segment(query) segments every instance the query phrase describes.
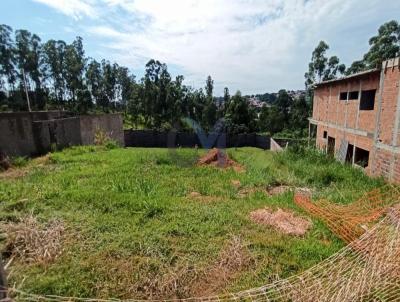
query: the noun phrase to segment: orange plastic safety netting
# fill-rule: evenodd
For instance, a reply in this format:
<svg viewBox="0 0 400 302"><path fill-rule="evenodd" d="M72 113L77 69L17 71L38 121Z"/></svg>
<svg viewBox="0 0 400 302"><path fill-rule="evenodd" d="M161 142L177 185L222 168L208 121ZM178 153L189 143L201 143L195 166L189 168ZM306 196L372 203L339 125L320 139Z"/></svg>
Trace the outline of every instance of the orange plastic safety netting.
<svg viewBox="0 0 400 302"><path fill-rule="evenodd" d="M349 243L360 237L364 233L367 226L378 219L385 213L386 209L400 200L400 190L396 187L391 185L387 185L373 190L365 194L357 200L349 204L337 204L325 199L321 199L315 202L312 201L310 196L301 192L296 192L294 198L296 204L312 215L323 220L332 231L340 238Z"/></svg>

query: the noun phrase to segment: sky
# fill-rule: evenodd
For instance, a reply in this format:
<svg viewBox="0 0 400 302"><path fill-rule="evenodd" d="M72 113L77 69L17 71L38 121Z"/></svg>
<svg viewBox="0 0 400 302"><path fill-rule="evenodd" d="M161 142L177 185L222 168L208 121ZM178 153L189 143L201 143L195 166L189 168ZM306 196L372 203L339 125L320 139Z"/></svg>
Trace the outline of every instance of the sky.
<svg viewBox="0 0 400 302"><path fill-rule="evenodd" d="M186 84L197 88L204 87L206 76L211 75L214 80L216 95L222 95L225 86L233 93L238 90L245 94L275 92L281 89L295 90L304 88L304 76L313 50L320 40L326 41L330 47L327 55L336 55L347 65L360 58L369 48L368 41L371 36L375 35L379 26L392 19L400 20L400 0L395 0L0 0L1 22L17 29L26 29L39 35L43 41L50 39L62 39L69 43L78 35L82 36L87 56L100 60L104 58L129 67L139 80L143 75L145 65L151 57L167 64L170 72L173 76L184 74Z"/></svg>

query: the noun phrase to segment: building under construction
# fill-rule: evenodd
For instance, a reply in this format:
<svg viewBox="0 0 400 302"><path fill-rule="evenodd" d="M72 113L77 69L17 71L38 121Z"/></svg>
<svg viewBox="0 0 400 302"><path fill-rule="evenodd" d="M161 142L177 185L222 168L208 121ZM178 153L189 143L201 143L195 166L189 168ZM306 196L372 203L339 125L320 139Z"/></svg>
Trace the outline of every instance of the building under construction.
<svg viewBox="0 0 400 302"><path fill-rule="evenodd" d="M333 155L342 162L347 162L365 169L368 174L374 176L382 176L388 180L400 183L400 95L399 91L400 81L400 57L383 62L381 68L373 69L338 79L323 82L316 85L314 93L313 115L310 119L310 128L316 129L316 143L317 147Z"/></svg>

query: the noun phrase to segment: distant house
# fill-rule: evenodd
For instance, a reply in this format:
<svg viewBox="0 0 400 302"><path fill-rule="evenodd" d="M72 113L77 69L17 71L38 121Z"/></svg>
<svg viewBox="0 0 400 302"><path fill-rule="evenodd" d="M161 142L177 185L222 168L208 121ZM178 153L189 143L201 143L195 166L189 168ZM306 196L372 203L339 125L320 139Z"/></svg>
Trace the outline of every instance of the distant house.
<svg viewBox="0 0 400 302"><path fill-rule="evenodd" d="M259 98L255 97L250 97L248 100L250 106L257 108L262 108L265 103L260 101Z"/></svg>
<svg viewBox="0 0 400 302"><path fill-rule="evenodd" d="M369 175L382 176L391 181L400 183L400 95L399 91L400 81L400 59L396 58L383 62L382 68L369 70L338 79L323 82L316 85L314 93L313 115L310 119L310 129L316 128L316 146L334 156L341 161L362 167Z"/></svg>

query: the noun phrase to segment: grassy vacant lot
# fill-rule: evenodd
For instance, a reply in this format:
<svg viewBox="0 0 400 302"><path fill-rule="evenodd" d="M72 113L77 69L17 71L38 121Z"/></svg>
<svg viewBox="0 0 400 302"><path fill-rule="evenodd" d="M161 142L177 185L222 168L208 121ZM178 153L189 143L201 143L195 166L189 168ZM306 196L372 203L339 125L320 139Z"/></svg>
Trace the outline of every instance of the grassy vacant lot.
<svg viewBox="0 0 400 302"><path fill-rule="evenodd" d="M12 223L27 215L34 215L43 225L55 219L64 225L61 254L52 262L39 263L16 257L9 268L11 283L28 292L69 296L131 298L166 298L196 296L235 291L251 288L304 271L339 250L344 245L320 221L314 220L312 229L303 237L285 235L269 227L256 224L249 219L249 212L263 207L289 209L301 216L307 216L293 202L293 192L269 197L259 190L241 198L237 191L279 183L312 189L315 197L326 197L338 202L349 202L372 188L380 185L381 181L368 179L362 172L347 166L343 166L313 151L286 152L277 154L252 148L229 149L230 156L245 167L246 172L196 166L195 161L204 151L180 148L175 155L164 149L117 149L109 150L92 147L78 147L48 155L48 159L29 163L27 167L0 176L0 223ZM5 250L5 240L0 245L5 257L11 257L11 250ZM192 192L201 193L195 196Z"/></svg>

